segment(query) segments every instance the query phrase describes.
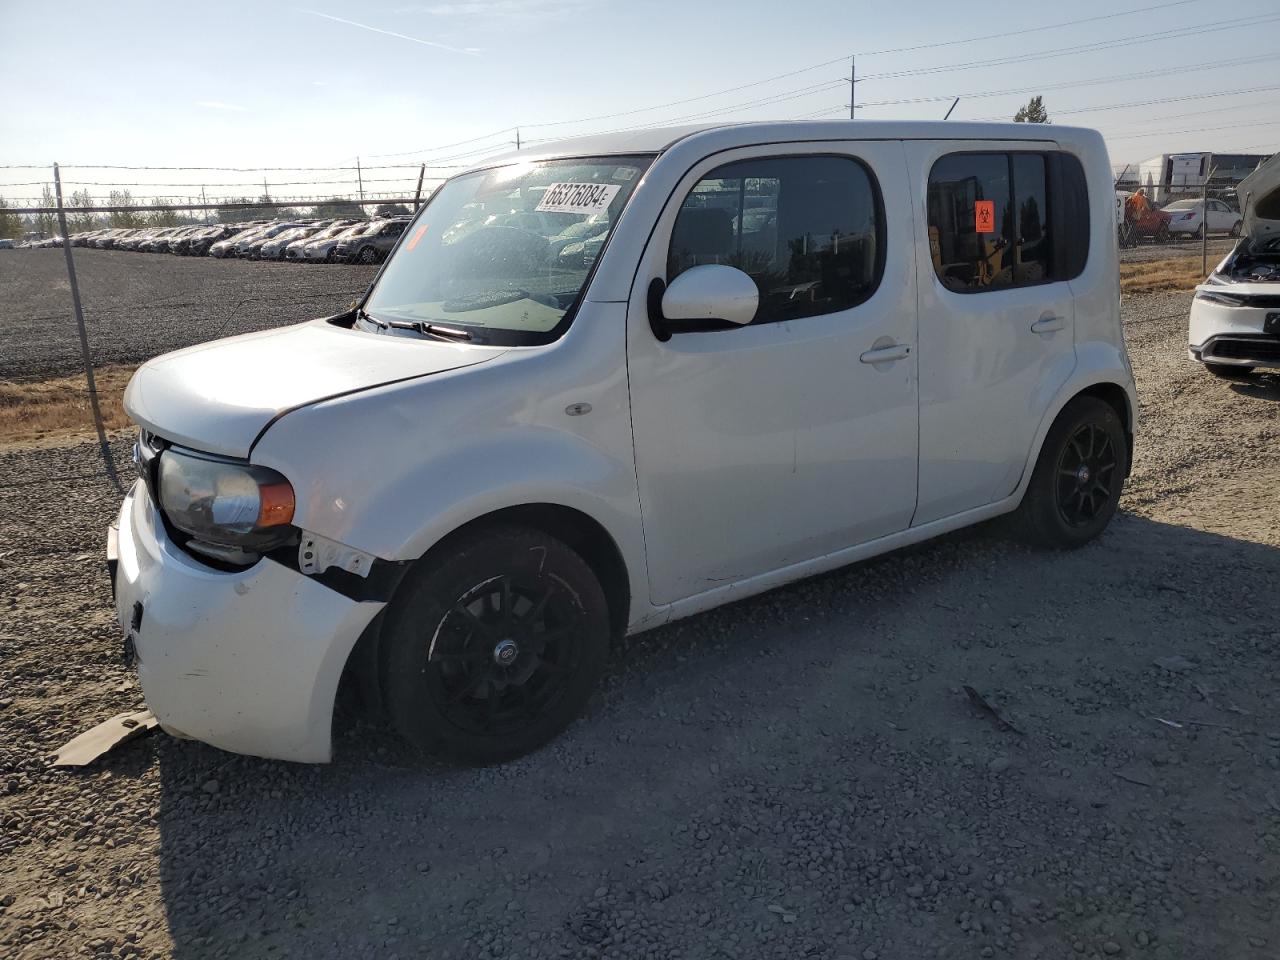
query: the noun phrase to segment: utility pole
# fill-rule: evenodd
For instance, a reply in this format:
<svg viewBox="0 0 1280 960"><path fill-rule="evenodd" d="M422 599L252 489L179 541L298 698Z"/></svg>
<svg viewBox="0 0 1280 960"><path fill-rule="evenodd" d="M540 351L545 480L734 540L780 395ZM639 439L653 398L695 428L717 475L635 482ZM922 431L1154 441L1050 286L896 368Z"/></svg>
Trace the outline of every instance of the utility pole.
<svg viewBox="0 0 1280 960"><path fill-rule="evenodd" d="M425 162L420 167L420 171L415 192L414 206L415 212L421 204L421 196L423 183L425 172Z"/></svg>
<svg viewBox="0 0 1280 960"><path fill-rule="evenodd" d="M856 94L855 90L856 80L856 57L851 54L850 61L850 106L849 119L855 119L855 114Z"/></svg>
<svg viewBox="0 0 1280 960"><path fill-rule="evenodd" d="M521 148L521 144L520 129L517 127L515 130L516 138L515 143L516 149L518 152Z"/></svg>
<svg viewBox="0 0 1280 960"><path fill-rule="evenodd" d="M356 160L358 186L360 199L363 203L364 195L360 159L357 155Z"/></svg>
<svg viewBox="0 0 1280 960"><path fill-rule="evenodd" d="M205 186L202 184L201 194L202 206L204 206L203 214L206 225L210 222L209 210L207 208L207 200Z"/></svg>

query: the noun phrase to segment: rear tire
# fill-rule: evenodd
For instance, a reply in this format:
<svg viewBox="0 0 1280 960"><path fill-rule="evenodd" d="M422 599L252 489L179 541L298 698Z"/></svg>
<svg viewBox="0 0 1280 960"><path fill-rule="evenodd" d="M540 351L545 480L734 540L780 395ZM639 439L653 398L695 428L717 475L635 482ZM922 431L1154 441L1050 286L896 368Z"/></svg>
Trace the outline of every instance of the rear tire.
<svg viewBox="0 0 1280 960"><path fill-rule="evenodd" d="M1246 380L1253 372L1255 368L1248 366L1240 366L1205 362L1203 365L1207 371L1217 377L1228 380Z"/></svg>
<svg viewBox="0 0 1280 960"><path fill-rule="evenodd" d="M1046 436L1024 498L1013 518L1019 538L1038 546L1061 549L1079 547L1098 536L1114 516L1128 469L1128 447L1123 425L1114 408L1096 397L1086 396L1074 398L1059 415Z"/></svg>
<svg viewBox="0 0 1280 960"><path fill-rule="evenodd" d="M500 763L532 751L554 738L582 712L601 675L609 648L611 619L601 584L583 559L563 542L539 531L516 527L494 527L469 536L409 574L388 616L383 635L385 690L389 712L400 733L425 752L468 764Z"/></svg>

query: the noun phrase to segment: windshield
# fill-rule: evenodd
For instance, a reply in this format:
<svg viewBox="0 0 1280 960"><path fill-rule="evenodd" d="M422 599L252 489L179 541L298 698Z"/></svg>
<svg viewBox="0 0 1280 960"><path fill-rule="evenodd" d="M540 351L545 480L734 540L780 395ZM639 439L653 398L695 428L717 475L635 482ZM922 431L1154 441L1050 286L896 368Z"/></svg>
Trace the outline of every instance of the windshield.
<svg viewBox="0 0 1280 960"><path fill-rule="evenodd" d="M442 185L405 233L406 237L383 270L364 307L374 320L437 324L466 328L484 342L544 343L575 304L599 252L651 158L615 157L518 164L461 176Z"/></svg>

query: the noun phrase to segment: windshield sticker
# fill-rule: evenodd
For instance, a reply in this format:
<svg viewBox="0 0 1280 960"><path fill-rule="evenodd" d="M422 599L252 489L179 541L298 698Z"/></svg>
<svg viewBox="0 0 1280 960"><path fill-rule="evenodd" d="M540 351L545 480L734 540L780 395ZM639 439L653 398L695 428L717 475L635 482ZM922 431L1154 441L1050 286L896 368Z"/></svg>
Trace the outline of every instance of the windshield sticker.
<svg viewBox="0 0 1280 960"><path fill-rule="evenodd" d="M556 182L549 185L535 210L541 212L578 214L590 214L607 210L610 203L621 189L621 185L612 184Z"/></svg>
<svg viewBox="0 0 1280 960"><path fill-rule="evenodd" d="M994 233L994 200L977 200L975 204L975 229L978 234Z"/></svg>
<svg viewBox="0 0 1280 960"><path fill-rule="evenodd" d="M413 233L406 246L409 251L414 249L427 231L429 224L423 224Z"/></svg>

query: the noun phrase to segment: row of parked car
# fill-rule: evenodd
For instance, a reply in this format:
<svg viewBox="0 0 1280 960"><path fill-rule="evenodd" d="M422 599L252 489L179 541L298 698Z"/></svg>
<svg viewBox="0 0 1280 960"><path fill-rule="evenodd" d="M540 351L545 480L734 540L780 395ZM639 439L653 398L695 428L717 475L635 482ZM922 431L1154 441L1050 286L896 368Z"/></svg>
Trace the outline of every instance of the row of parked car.
<svg viewBox="0 0 1280 960"><path fill-rule="evenodd" d="M198 225L163 228L107 228L71 235L72 246L192 256L312 262L377 264L384 260L409 222L409 216L372 219L319 219L252 221L234 224ZM61 237L33 245L61 246Z"/></svg>

